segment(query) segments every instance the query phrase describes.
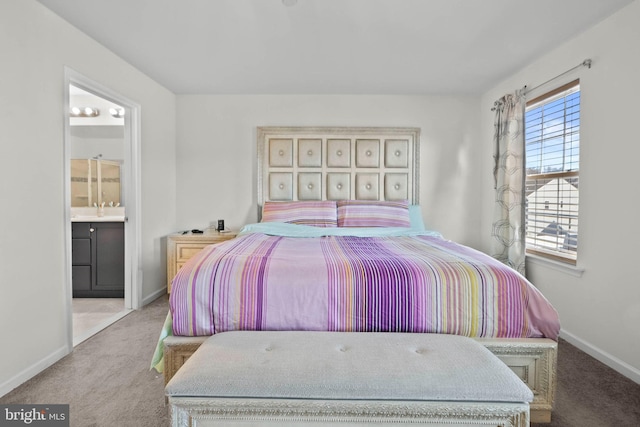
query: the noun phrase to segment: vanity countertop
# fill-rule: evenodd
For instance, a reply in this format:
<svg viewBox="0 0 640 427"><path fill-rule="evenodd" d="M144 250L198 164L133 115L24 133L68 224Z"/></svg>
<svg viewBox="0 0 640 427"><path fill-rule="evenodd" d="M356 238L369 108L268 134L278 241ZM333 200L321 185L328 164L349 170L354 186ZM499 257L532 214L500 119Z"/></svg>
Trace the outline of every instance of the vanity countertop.
<svg viewBox="0 0 640 427"><path fill-rule="evenodd" d="M79 216L72 216L71 221L74 222L125 222L125 217L122 215L89 216L83 216L77 215Z"/></svg>
<svg viewBox="0 0 640 427"><path fill-rule="evenodd" d="M80 208L71 208L71 222L125 222L125 207L105 207L101 209L103 215L99 217L97 208L87 207Z"/></svg>

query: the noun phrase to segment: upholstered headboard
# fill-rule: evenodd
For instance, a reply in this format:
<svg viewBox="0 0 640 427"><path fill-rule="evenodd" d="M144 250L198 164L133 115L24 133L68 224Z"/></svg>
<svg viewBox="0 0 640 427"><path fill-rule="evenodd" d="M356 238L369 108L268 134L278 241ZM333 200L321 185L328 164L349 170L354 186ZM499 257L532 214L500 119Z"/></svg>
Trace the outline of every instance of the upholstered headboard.
<svg viewBox="0 0 640 427"><path fill-rule="evenodd" d="M416 128L354 127L258 127L258 207L260 213L264 201L321 200L342 200L347 199L370 200L408 200L413 204L418 204L419 186L419 146L420 130Z"/></svg>

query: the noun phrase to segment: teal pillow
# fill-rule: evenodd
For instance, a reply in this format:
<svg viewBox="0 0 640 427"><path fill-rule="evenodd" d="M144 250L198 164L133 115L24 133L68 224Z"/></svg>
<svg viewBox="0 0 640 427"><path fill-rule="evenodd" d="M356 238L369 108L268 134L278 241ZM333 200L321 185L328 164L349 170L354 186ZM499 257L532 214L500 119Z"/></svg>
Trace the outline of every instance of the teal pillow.
<svg viewBox="0 0 640 427"><path fill-rule="evenodd" d="M411 227L412 229L422 231L426 230L426 228L423 221L421 209L419 205L409 205L409 215Z"/></svg>

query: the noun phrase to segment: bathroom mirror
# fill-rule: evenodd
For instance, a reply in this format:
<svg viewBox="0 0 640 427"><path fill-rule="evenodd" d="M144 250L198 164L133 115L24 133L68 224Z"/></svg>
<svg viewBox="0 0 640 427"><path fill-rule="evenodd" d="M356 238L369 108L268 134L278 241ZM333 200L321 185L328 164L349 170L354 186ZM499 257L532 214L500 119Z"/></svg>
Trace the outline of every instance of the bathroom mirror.
<svg viewBox="0 0 640 427"><path fill-rule="evenodd" d="M90 207L96 205L100 206L103 202L105 206L119 206L121 202L121 165L118 161L94 159L71 159L71 207Z"/></svg>

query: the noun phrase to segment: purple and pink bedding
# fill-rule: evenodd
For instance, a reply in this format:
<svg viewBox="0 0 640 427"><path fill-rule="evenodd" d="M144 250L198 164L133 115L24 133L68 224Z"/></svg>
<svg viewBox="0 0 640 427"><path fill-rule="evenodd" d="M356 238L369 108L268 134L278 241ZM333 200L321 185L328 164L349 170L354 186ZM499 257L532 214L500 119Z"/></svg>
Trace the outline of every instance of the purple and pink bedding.
<svg viewBox="0 0 640 427"><path fill-rule="evenodd" d="M355 235L330 235L315 237L297 237L250 232L228 241L207 247L188 262L174 278L170 300L173 334L179 336L204 336L226 331L246 330L382 331L453 334L474 337L532 338L539 337L557 339L560 327L557 312L539 291L521 275L498 261L480 252L428 233L401 233L370 237Z"/></svg>

